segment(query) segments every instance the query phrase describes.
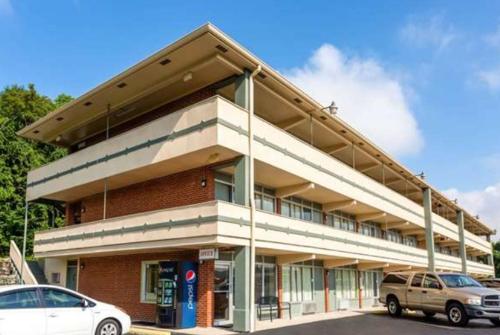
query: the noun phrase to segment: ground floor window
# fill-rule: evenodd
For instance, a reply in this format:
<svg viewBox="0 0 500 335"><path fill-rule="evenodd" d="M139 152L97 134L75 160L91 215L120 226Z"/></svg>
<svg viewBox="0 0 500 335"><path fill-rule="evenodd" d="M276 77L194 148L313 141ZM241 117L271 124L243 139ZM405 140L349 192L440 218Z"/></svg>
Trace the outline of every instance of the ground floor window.
<svg viewBox="0 0 500 335"><path fill-rule="evenodd" d="M383 275L381 271L364 271L360 273L361 277L362 289L362 294L364 298L374 298L378 297L378 289Z"/></svg>
<svg viewBox="0 0 500 335"><path fill-rule="evenodd" d="M255 275L255 301L258 302L261 297L277 296L277 278L276 271L275 258L266 256L257 256L256 262Z"/></svg>
<svg viewBox="0 0 500 335"><path fill-rule="evenodd" d="M150 303L156 303L156 289L158 284L159 270L159 265L158 261L143 261L141 267L141 302Z"/></svg>
<svg viewBox="0 0 500 335"><path fill-rule="evenodd" d="M283 266L282 271L283 296L283 300L288 302L313 301L314 283L314 266L301 264L299 265L295 265Z"/></svg>

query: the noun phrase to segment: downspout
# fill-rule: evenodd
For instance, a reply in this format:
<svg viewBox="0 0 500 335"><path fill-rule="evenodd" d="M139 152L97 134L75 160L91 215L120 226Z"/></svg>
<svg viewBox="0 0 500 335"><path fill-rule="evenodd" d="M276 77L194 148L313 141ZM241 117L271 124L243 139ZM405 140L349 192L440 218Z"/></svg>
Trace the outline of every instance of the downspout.
<svg viewBox="0 0 500 335"><path fill-rule="evenodd" d="M254 78L261 70L261 65L258 65L256 69L251 73L249 85L249 101L248 124L248 144L249 166L249 170L250 214L250 290L250 312L249 316L250 322L250 332L255 331L255 257L256 259L255 250L255 210L254 187L254 168L253 145L253 130L254 108Z"/></svg>

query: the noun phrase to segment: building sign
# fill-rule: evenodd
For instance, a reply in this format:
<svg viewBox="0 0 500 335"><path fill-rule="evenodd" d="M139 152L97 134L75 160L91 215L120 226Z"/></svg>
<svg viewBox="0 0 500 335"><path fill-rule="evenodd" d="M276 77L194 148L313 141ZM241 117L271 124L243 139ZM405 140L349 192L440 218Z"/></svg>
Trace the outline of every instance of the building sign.
<svg viewBox="0 0 500 335"><path fill-rule="evenodd" d="M211 248L209 249L200 249L199 252L199 260L210 260L217 259L218 257L218 249L216 248Z"/></svg>
<svg viewBox="0 0 500 335"><path fill-rule="evenodd" d="M180 274L180 289L178 309L176 328L190 328L196 326L197 295L197 280L198 274L197 272L198 268L196 262L192 262L182 261L179 268Z"/></svg>

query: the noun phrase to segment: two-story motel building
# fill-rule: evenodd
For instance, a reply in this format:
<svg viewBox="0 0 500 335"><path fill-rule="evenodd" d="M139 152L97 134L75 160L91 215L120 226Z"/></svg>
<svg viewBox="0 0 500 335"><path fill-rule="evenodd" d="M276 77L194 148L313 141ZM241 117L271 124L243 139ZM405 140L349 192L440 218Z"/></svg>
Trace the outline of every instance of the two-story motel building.
<svg viewBox="0 0 500 335"><path fill-rule="evenodd" d="M66 210L65 227L35 233L35 256L44 260L46 277L96 298L123 307L136 321L155 321L155 290L159 260L198 260L200 249L218 248L218 259L199 262L197 325L204 326L231 324L236 331L251 330L256 316L252 306L262 296L277 296L280 302L291 302L293 315L371 306L376 299L378 283L383 272L421 268L467 272L475 276L490 276L494 274L489 236L495 232L400 164L339 118L329 112L282 76L212 25L207 24L20 131L23 137L68 148L68 156L29 172L26 200L64 203Z"/></svg>

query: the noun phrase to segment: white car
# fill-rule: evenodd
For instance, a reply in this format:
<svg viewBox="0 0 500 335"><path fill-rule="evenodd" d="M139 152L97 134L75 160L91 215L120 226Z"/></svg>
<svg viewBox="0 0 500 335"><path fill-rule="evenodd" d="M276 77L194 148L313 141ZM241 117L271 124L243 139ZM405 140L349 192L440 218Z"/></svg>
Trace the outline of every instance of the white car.
<svg viewBox="0 0 500 335"><path fill-rule="evenodd" d="M60 287L47 285L13 285L0 287L0 335L120 335L128 332L131 324L131 319L123 310L118 307L94 300L71 290Z"/></svg>

